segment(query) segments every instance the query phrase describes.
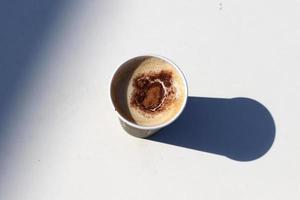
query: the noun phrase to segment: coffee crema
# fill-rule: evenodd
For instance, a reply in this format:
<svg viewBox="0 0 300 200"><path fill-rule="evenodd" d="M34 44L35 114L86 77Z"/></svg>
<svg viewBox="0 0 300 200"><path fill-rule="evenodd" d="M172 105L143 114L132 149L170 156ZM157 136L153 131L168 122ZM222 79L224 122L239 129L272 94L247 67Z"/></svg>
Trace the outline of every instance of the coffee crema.
<svg viewBox="0 0 300 200"><path fill-rule="evenodd" d="M136 123L140 125L151 126L161 124L171 119L180 109L184 101L184 97L186 93L183 80L178 71L169 63L159 58L153 58L153 57L144 60L135 70L132 76L128 87L127 96L128 106L131 114Z"/></svg>

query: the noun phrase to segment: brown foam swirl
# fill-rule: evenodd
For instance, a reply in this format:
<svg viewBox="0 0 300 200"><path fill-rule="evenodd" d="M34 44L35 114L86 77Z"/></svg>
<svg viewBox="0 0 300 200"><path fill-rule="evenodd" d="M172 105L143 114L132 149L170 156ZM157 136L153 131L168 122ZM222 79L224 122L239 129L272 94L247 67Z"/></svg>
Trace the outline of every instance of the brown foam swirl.
<svg viewBox="0 0 300 200"><path fill-rule="evenodd" d="M160 72L150 72L139 74L133 81L133 92L131 98L131 103L130 101L131 106L138 108L144 112L152 115L158 113L167 109L170 104L174 101L176 89L173 85L173 80L172 71L161 70Z"/></svg>

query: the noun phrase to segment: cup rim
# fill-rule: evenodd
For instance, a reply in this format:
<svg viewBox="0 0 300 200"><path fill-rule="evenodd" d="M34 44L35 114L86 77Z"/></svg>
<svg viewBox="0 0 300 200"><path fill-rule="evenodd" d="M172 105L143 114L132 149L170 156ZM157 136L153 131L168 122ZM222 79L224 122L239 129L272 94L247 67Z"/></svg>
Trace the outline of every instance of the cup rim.
<svg viewBox="0 0 300 200"><path fill-rule="evenodd" d="M180 116L184 109L185 109L188 97L188 87L186 78L181 69L172 61L170 59L163 56L158 55L154 54L144 54L142 55L136 56L129 59L128 59L120 64L115 70L111 78L110 85L110 100L113 107L118 116L122 121L135 128L144 130L148 130L159 129L164 127L167 126L172 123ZM152 57L161 59L167 62L173 66L178 72L183 81L186 95L185 96L184 101L179 111L169 120L161 124L153 126L147 126L139 125L128 120L121 115L115 108L115 107L111 94L112 96L111 88L113 79L116 73L122 65L131 60L133 60L141 57Z"/></svg>

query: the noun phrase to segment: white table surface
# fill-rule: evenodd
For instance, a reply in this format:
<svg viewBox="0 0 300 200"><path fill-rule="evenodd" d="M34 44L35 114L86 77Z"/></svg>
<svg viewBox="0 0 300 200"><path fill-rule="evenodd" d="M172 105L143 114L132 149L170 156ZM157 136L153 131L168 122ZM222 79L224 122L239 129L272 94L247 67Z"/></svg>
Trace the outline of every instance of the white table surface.
<svg viewBox="0 0 300 200"><path fill-rule="evenodd" d="M160 0L145 1L135 0L127 1L74 1L63 4L38 48L38 53L32 59L32 69L17 97L12 100L10 112L6 119L2 135L10 135L2 140L0 187L0 199L12 200L121 199L150 199L204 199L208 200L229 199L300 199L300 134L299 130L300 100L300 1L294 0L237 1L229 0L211 1L207 0L175 1ZM115 68L127 59L145 53L153 53L168 57L181 67L187 77L190 96L228 98L240 96L253 98L265 105L271 111L276 127L276 137L271 149L259 159L247 162L241 162L219 155L136 138L129 135L122 129L110 103L109 94L109 82Z"/></svg>

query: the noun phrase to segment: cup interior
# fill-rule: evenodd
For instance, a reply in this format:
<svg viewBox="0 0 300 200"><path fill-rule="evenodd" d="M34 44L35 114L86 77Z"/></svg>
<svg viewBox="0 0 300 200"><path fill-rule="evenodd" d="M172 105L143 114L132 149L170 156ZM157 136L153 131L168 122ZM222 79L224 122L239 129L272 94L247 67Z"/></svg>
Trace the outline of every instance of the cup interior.
<svg viewBox="0 0 300 200"><path fill-rule="evenodd" d="M128 107L127 96L127 88L131 77L136 68L146 59L147 59L147 56L143 56L135 58L129 60L121 65L117 70L114 75L112 79L110 90L110 91L112 102L116 111L124 118L129 121L133 123L135 123L131 115Z"/></svg>
<svg viewBox="0 0 300 200"><path fill-rule="evenodd" d="M133 74L136 69L142 62L148 58L154 57L157 58L162 59L172 64L172 66L178 70L179 74L181 74L183 81L186 85L186 81L181 71L172 63L167 59L155 56L139 56L129 60L124 63L118 68L113 76L110 87L110 93L112 102L115 109L121 119L126 121L133 126L137 128L146 129L156 128L164 126L170 123L175 120L185 107L187 95L184 104L183 102L182 108L179 113L175 116L169 121L165 123L158 126L152 127L146 126L146 127L136 124L130 113L127 100L127 91L128 85ZM187 93L187 84L186 87L186 95Z"/></svg>

